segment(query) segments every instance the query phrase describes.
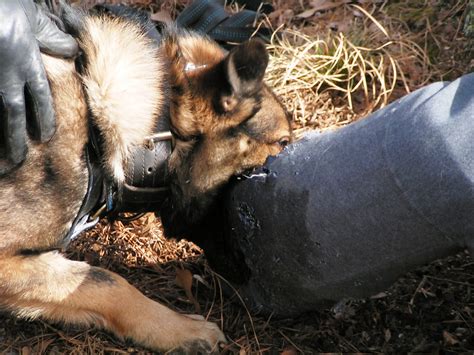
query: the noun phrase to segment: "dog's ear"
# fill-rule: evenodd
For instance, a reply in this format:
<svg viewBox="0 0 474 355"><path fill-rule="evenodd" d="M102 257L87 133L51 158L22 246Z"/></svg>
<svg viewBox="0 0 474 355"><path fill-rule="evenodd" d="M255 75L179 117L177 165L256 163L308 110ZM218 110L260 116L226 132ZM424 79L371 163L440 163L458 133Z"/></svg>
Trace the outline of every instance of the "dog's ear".
<svg viewBox="0 0 474 355"><path fill-rule="evenodd" d="M234 110L241 100L243 98L251 97L261 89L263 83L263 79L269 60L269 56L264 43L261 40L253 39L237 47L233 48L227 56L224 62L224 68L228 82L230 86L230 94L223 95L221 99L221 105L224 112L228 112Z"/></svg>

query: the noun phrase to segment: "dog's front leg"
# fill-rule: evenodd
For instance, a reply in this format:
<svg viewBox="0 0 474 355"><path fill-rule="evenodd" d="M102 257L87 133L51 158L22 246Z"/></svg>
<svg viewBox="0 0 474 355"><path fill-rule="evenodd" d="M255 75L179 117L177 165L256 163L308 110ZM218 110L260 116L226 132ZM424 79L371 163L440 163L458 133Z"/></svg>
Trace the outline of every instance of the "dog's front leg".
<svg viewBox="0 0 474 355"><path fill-rule="evenodd" d="M196 350L208 352L216 351L220 341L225 341L223 334L215 324L181 315L146 297L115 273L80 262L68 260L56 251L33 255L5 257L0 258L0 305L7 307L20 316L34 318L39 317L67 323L86 324L93 324L107 329L122 337L130 338L138 343L157 350L170 350L174 349L186 352Z"/></svg>

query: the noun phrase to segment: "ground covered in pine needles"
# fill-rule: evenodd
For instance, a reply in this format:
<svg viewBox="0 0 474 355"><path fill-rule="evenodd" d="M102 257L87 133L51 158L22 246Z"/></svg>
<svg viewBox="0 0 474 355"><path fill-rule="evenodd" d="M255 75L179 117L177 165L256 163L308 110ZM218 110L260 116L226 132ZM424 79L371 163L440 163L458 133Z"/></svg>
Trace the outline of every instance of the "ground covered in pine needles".
<svg viewBox="0 0 474 355"><path fill-rule="evenodd" d="M465 352L474 350L474 263L466 251L429 264L403 276L390 288L364 300L347 300L329 309L303 315L294 319L275 319L250 313L241 300L237 290L224 294L223 289L231 289L227 282L209 268L202 250L191 242L168 240L163 236L160 221L152 215L147 215L131 223L101 221L100 225L77 240L68 250L69 257L107 268L120 274L148 296L182 313L198 313L221 325L229 340L222 352L246 354L261 352L288 354L323 352ZM269 45L272 60L266 77L293 114L297 135L312 129L335 129L360 118L413 90L433 81L453 79L473 70L473 39L466 36L464 30L469 0L378 1L320 0L274 0L275 11L264 18L261 25L273 28L276 32ZM149 351L97 329L66 327L37 320L29 322L0 313L0 352L14 354L72 353L81 354L122 353L149 353ZM116 1L147 9L156 19L173 18L188 2L175 0L126 0ZM97 1L82 1L93 5Z"/></svg>

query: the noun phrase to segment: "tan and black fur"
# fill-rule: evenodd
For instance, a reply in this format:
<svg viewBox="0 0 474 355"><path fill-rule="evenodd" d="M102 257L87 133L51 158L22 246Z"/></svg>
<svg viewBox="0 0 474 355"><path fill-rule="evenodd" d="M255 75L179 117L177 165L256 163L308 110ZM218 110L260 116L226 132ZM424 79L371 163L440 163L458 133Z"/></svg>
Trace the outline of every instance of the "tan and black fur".
<svg viewBox="0 0 474 355"><path fill-rule="evenodd" d="M147 298L115 273L80 262L67 260L59 251L85 196L88 179L84 153L88 137L88 111L99 130L104 144L103 168L109 179L122 182L130 148L143 142L157 124L157 120L170 103L172 129L175 134L175 147L169 159L169 167L172 189L170 221L179 216L193 220L202 215L219 189L232 176L263 163L268 156L278 153L290 138L291 132L285 111L271 91L262 81L268 58L264 45L255 40L226 53L210 40L194 34L169 31L159 46L147 39L139 25L110 17L85 17L78 38L86 59L85 71L78 75L73 62L45 56L44 61L53 94L57 120L57 132L47 144L30 143L27 159L21 167L10 175L0 178L0 305L23 317L32 318L38 317L67 323L94 324L153 349L164 350L176 349L213 351L225 338L216 325L197 318L181 315Z"/></svg>

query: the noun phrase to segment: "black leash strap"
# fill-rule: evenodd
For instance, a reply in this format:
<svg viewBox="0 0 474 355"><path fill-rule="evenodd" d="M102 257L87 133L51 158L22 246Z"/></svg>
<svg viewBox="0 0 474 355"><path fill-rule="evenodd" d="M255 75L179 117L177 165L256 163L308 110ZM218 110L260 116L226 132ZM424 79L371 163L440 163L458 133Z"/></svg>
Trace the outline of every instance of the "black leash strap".
<svg viewBox="0 0 474 355"><path fill-rule="evenodd" d="M79 211L68 233L65 238L66 242L71 241L84 231L96 225L100 217L96 212L100 205L102 205L105 198L104 195L104 175L100 160L100 149L97 139L97 135L96 128L89 124L89 141L86 146L84 153L89 176L87 190ZM92 214L94 218L90 218Z"/></svg>

